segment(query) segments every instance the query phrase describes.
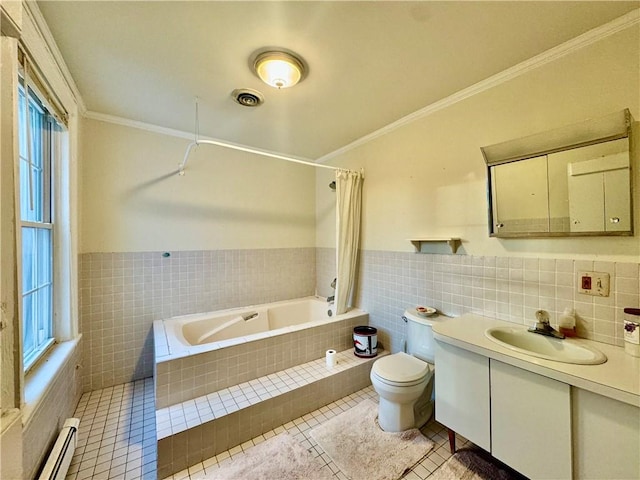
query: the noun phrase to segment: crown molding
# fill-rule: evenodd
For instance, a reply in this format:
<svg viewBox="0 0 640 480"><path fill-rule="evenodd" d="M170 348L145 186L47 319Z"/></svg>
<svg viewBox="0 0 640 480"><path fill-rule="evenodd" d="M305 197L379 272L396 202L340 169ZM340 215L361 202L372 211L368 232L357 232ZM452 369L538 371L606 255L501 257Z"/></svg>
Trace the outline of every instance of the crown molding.
<svg viewBox="0 0 640 480"><path fill-rule="evenodd" d="M194 133L190 133L175 129L163 127L156 125L107 114L86 110L83 116L88 119L134 128L151 132L194 141Z"/></svg>
<svg viewBox="0 0 640 480"><path fill-rule="evenodd" d="M150 132L187 140L190 142L195 142L195 134L174 129L162 127L153 124L132 120L126 118L99 113L97 112L87 111L84 116L85 118L98 121L124 126ZM261 155L280 158L285 157L288 159L295 161L309 162L313 163L312 159L301 157L297 157L270 150L253 147L245 144L236 143L213 137L199 135L198 140L203 144L207 143L222 147L246 152Z"/></svg>
<svg viewBox="0 0 640 480"><path fill-rule="evenodd" d="M612 21L588 31L581 35L548 50L490 77L431 104L350 143L317 159L316 163L324 163L332 159L372 141L408 124L428 116L482 92L518 77L628 28L640 24L640 7ZM85 118L111 123L184 139L193 140L195 134L173 129L167 128L156 125L92 111L84 110L83 114ZM212 140L225 141L211 138Z"/></svg>
<svg viewBox="0 0 640 480"><path fill-rule="evenodd" d="M31 19L37 30L40 37L50 54L61 76L69 90L73 96L80 114L83 115L86 111L86 106L78 88L72 76L49 28L35 0L23 0L24 10Z"/></svg>
<svg viewBox="0 0 640 480"><path fill-rule="evenodd" d="M455 104L468 98L511 80L572 53L630 27L640 24L640 7L601 26L595 28L529 59L431 104L396 121L319 158L317 163L324 163L347 152L366 144L395 130Z"/></svg>

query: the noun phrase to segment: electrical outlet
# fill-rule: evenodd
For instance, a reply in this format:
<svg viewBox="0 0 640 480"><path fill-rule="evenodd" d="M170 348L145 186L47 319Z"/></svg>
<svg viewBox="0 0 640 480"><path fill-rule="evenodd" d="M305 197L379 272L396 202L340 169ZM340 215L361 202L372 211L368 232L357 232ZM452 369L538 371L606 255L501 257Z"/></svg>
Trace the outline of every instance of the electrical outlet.
<svg viewBox="0 0 640 480"><path fill-rule="evenodd" d="M610 276L608 273L600 272L578 272L578 292L584 294L596 296L607 297L609 296L610 284Z"/></svg>

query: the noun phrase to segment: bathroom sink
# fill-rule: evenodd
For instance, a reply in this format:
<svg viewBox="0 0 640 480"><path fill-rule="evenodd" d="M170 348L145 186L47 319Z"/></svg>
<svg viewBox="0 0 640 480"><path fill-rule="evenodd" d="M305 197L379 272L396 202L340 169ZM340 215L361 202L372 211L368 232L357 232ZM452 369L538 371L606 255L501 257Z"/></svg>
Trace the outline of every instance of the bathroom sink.
<svg viewBox="0 0 640 480"><path fill-rule="evenodd" d="M526 327L496 327L485 330L486 337L502 346L518 352L536 357L559 362L574 364L592 365L605 363L608 359L602 352L577 340L569 339L559 339L529 332Z"/></svg>

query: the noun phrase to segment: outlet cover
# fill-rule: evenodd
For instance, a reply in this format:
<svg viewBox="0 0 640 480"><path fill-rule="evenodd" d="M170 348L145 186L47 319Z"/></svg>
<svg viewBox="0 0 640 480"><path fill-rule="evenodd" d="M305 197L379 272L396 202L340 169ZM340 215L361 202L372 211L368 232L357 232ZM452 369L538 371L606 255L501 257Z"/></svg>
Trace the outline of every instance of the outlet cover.
<svg viewBox="0 0 640 480"><path fill-rule="evenodd" d="M608 297L610 289L610 274L603 272L579 272L578 275L577 284L579 293L595 296Z"/></svg>

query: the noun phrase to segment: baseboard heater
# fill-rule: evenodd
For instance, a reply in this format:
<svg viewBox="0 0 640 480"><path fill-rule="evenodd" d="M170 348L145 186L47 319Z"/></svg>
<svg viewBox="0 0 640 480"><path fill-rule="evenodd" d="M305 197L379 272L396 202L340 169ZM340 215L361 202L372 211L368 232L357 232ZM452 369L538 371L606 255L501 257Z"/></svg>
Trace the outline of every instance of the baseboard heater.
<svg viewBox="0 0 640 480"><path fill-rule="evenodd" d="M74 418L68 418L64 423L51 452L39 477L39 480L64 480L67 473L77 445L78 428L81 420Z"/></svg>

